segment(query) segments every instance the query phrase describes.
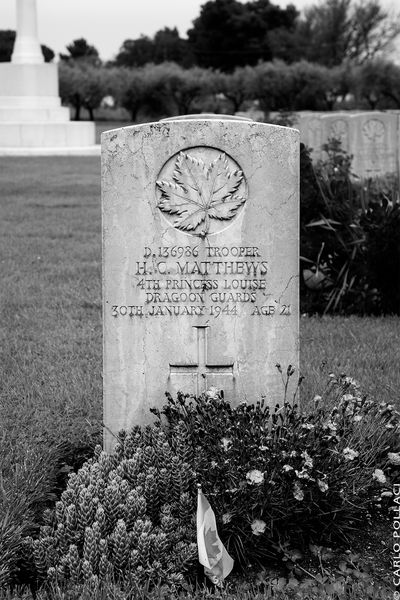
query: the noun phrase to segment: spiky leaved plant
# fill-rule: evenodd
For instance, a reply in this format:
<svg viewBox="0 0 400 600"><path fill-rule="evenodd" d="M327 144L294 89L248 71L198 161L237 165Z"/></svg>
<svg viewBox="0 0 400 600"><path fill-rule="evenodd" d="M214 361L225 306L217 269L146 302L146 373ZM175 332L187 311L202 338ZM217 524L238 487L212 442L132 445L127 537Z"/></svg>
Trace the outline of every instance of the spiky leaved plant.
<svg viewBox="0 0 400 600"><path fill-rule="evenodd" d="M195 562L196 554L194 517L195 513L195 480L186 445L184 451L177 451L179 434L174 444L170 443L160 427L135 428L128 434L121 432L114 452L110 456L97 447L94 456L75 474L70 475L67 488L63 493L53 512L47 515L47 523L41 529L41 536L33 542L33 554L38 572L56 581L71 580L75 583L90 582L95 586L100 582L111 579L138 584L150 581L178 583Z"/></svg>

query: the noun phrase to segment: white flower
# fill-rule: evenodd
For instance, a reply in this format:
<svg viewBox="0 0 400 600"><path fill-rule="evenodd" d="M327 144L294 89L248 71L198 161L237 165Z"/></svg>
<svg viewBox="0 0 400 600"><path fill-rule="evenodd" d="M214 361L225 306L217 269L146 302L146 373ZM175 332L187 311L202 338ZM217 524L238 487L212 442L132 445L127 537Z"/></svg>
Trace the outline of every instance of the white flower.
<svg viewBox="0 0 400 600"><path fill-rule="evenodd" d="M246 474L246 480L247 478L249 484L259 484L263 482L264 480L264 474L260 471L256 469L253 469Z"/></svg>
<svg viewBox="0 0 400 600"><path fill-rule="evenodd" d="M362 419L363 418L362 415L355 415L353 419L354 422L360 422Z"/></svg>
<svg viewBox="0 0 400 600"><path fill-rule="evenodd" d="M354 379L350 377L344 377L346 378L344 380L345 384L354 386L355 387L359 387L359 383Z"/></svg>
<svg viewBox="0 0 400 600"><path fill-rule="evenodd" d="M295 481L294 486L293 494L296 500L300 501L304 499L304 493L300 485L296 482Z"/></svg>
<svg viewBox="0 0 400 600"><path fill-rule="evenodd" d="M261 446L258 448L262 451L264 451L268 450L268 446Z"/></svg>
<svg viewBox="0 0 400 600"><path fill-rule="evenodd" d="M230 523L231 519L232 519L232 515L230 513L226 513L222 515L222 520L223 524L227 524Z"/></svg>
<svg viewBox="0 0 400 600"><path fill-rule="evenodd" d="M342 396L342 400L346 402L347 401L352 401L354 398L355 397L351 394L345 394Z"/></svg>
<svg viewBox="0 0 400 600"><path fill-rule="evenodd" d="M308 473L305 469L300 470L302 471L295 470L296 476L302 479L310 479L310 477Z"/></svg>
<svg viewBox="0 0 400 600"><path fill-rule="evenodd" d="M211 461L211 466L212 468L216 468L218 466L216 461Z"/></svg>
<svg viewBox="0 0 400 600"><path fill-rule="evenodd" d="M325 430L326 428L330 429L331 433L335 434L337 430L337 426L334 422L330 421L327 421L324 425Z"/></svg>
<svg viewBox="0 0 400 600"><path fill-rule="evenodd" d="M374 474L373 472L372 478L376 480L379 483L383 484L386 482L386 478L382 470L380 469L375 469Z"/></svg>
<svg viewBox="0 0 400 600"><path fill-rule="evenodd" d="M343 454L346 461L353 460L359 456L359 453L356 451L348 447L347 447L343 450Z"/></svg>
<svg viewBox="0 0 400 600"><path fill-rule="evenodd" d="M206 391L206 394L207 398L212 399L218 399L220 396L220 389L219 391L216 387L212 386L209 390Z"/></svg>
<svg viewBox="0 0 400 600"><path fill-rule="evenodd" d="M258 536L264 532L266 528L266 524L263 520L255 519L251 525L252 533L257 536Z"/></svg>
<svg viewBox="0 0 400 600"><path fill-rule="evenodd" d="M221 443L222 446L225 451L229 451L228 450L231 444L231 440L227 438L222 438Z"/></svg>
<svg viewBox="0 0 400 600"><path fill-rule="evenodd" d="M394 465L399 466L400 464L400 453L397 453L389 452L388 455L389 462Z"/></svg>
<svg viewBox="0 0 400 600"><path fill-rule="evenodd" d="M305 467L312 468L313 466L313 461L311 457L309 455L307 451L303 451L305 452L301 453L301 457L305 459L304 460Z"/></svg>
<svg viewBox="0 0 400 600"><path fill-rule="evenodd" d="M291 457L295 457L297 456L297 452L295 451L291 451L289 455Z"/></svg>
<svg viewBox="0 0 400 600"><path fill-rule="evenodd" d="M319 395L315 395L313 399L314 402L317 403L322 400L322 397Z"/></svg>
<svg viewBox="0 0 400 600"><path fill-rule="evenodd" d="M317 483L319 488L322 492L326 492L327 491L329 486L328 485L327 483L319 479L318 478Z"/></svg>
<svg viewBox="0 0 400 600"><path fill-rule="evenodd" d="M288 464L284 464L286 465L283 465L283 470L286 472L293 470L293 467Z"/></svg>

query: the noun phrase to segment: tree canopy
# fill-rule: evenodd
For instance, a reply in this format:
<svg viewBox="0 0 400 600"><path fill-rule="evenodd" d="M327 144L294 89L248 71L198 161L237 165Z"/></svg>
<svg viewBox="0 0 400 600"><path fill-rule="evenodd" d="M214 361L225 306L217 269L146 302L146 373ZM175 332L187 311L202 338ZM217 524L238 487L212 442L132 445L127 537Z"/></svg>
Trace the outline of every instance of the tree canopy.
<svg viewBox="0 0 400 600"><path fill-rule="evenodd" d="M298 23L294 36L294 47L297 47L297 58L301 57L313 62L317 62L329 66L339 65L344 61L350 61L360 64L371 59L389 47L391 43L400 33L400 19L392 16L380 5L379 0L360 0L356 2L352 0L325 0L306 9L304 16Z"/></svg>
<svg viewBox="0 0 400 600"><path fill-rule="evenodd" d="M0 62L7 62L11 61L12 54L14 46L16 36L16 32L13 30L0 30ZM45 62L51 62L55 55L54 51L50 48L45 45L41 45L42 52Z"/></svg>
<svg viewBox="0 0 400 600"><path fill-rule="evenodd" d="M77 61L75 60L84 61L96 65L100 64L100 60L98 50L94 46L89 44L85 38L80 38L73 40L73 42L67 46L68 54L64 54L60 53L60 59L66 61Z"/></svg>
<svg viewBox="0 0 400 600"><path fill-rule="evenodd" d="M159 64L163 62L174 62L183 66L191 66L194 62L187 40L180 38L177 28L171 29L167 27L157 31L153 38L146 36L142 36L136 39L128 39L124 41L115 59L115 64L119 66L134 66L139 67L149 63Z"/></svg>
<svg viewBox="0 0 400 600"><path fill-rule="evenodd" d="M199 66L218 68L227 71L231 71L237 66L252 65L261 60L270 60L274 58L271 37L271 33L282 30L294 31L298 13L294 6L290 5L283 9L273 4L268 0L256 0L244 3L234 0L211 0L202 5L199 17L193 21L193 26L188 32L188 41Z"/></svg>

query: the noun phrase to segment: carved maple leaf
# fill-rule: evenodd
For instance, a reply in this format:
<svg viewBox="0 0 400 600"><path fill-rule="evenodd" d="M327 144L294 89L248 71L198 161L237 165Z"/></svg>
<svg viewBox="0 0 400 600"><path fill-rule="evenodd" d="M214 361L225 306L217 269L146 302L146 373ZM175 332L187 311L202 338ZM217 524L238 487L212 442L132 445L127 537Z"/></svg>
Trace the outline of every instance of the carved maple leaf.
<svg viewBox="0 0 400 600"><path fill-rule="evenodd" d="M227 157L223 152L207 166L203 161L181 151L177 158L171 180L163 180L155 182L161 193L161 199L157 207L162 211L177 216L174 226L181 230L196 232L200 225L204 223L199 235L204 235L209 231L210 219L229 220L234 216L239 208L246 200L242 195L236 194L244 178L242 171L238 170L230 171Z"/></svg>

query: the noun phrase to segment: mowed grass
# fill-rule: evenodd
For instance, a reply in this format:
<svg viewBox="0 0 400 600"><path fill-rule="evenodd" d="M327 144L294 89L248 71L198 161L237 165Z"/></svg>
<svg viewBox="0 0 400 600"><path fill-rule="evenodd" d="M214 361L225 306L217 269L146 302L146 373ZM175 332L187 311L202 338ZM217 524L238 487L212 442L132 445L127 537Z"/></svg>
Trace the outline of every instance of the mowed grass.
<svg viewBox="0 0 400 600"><path fill-rule="evenodd" d="M102 413L101 232L100 179L100 160L96 157L46 157L42 158L2 158L0 162L0 269L1 281L0 358L1 372L0 395L0 441L24 446L41 444L43 450L61 440L81 439L100 426ZM345 373L359 380L365 389L379 401L398 403L400 384L400 325L398 317L372 318L311 317L301 319L301 363L304 377L302 402L323 391L330 372Z"/></svg>
<svg viewBox="0 0 400 600"><path fill-rule="evenodd" d="M0 204L0 266L1 284L0 355L1 374L0 393L0 439L33 441L47 444L84 435L101 421L101 351L102 335L101 312L101 229L100 206L100 158L43 157L39 158L2 158L0 162L1 199Z"/></svg>

